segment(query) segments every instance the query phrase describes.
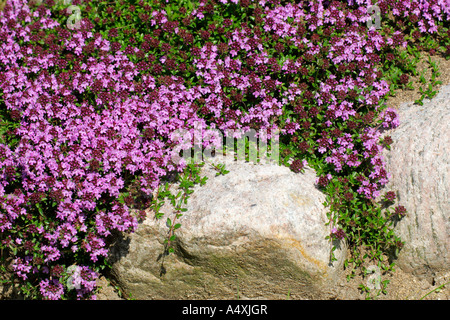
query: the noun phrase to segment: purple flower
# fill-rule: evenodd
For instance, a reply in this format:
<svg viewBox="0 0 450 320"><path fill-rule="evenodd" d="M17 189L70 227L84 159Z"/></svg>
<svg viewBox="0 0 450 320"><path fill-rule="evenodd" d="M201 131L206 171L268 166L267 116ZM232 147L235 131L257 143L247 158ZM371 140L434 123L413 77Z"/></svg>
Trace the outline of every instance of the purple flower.
<svg viewBox="0 0 450 320"><path fill-rule="evenodd" d="M49 300L57 300L61 299L61 298L64 293L64 289L62 284L56 279L48 280L50 279L42 279L39 284L39 288L40 292L44 298L44 299Z"/></svg>
<svg viewBox="0 0 450 320"><path fill-rule="evenodd" d="M290 167L293 172L297 173L302 172L302 171L307 164L307 162L306 160L296 159L291 163Z"/></svg>
<svg viewBox="0 0 450 320"><path fill-rule="evenodd" d="M19 257L15 259L14 263L12 265L13 269L17 276L23 278L21 279L26 280L28 278L27 274L32 270L32 266L30 264L32 257L26 257L23 259Z"/></svg>
<svg viewBox="0 0 450 320"><path fill-rule="evenodd" d="M396 198L396 196L395 192L391 191L389 191L385 193L384 197L385 201L389 202L393 202Z"/></svg>
<svg viewBox="0 0 450 320"><path fill-rule="evenodd" d="M405 217L406 215L406 208L403 206L400 205L395 208L395 214L399 216L400 217Z"/></svg>
<svg viewBox="0 0 450 320"><path fill-rule="evenodd" d="M334 227L331 232L331 236L335 239L339 239L340 240L344 239L346 235L343 229Z"/></svg>
<svg viewBox="0 0 450 320"><path fill-rule="evenodd" d="M383 121L382 124L384 128L394 128L398 127L400 123L399 121L398 114L396 110L391 108L386 108L388 109L384 110L380 116L380 117L382 120Z"/></svg>
<svg viewBox="0 0 450 320"><path fill-rule="evenodd" d="M60 255L60 251L56 248L50 246L44 245L42 247L41 245L41 250L44 254L44 262L55 261L59 259Z"/></svg>

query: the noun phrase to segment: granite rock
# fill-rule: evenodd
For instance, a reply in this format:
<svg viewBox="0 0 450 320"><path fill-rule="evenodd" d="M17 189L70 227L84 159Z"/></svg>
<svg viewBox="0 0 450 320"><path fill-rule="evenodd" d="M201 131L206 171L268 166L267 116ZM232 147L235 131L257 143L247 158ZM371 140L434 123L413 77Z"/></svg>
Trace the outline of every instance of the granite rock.
<svg viewBox="0 0 450 320"><path fill-rule="evenodd" d="M449 155L450 145L450 86L443 86L436 97L431 100L426 100L423 106L411 103L405 103L398 108L400 122L400 126L385 133L390 135L393 141L390 151L385 152L386 167L392 176L385 190L396 190L399 203L407 209L407 215L396 225L396 234L401 237L405 244L399 255L398 264L402 269L418 276L431 278L436 275L450 271L450 235L450 205L449 201L450 179Z"/></svg>
<svg viewBox="0 0 450 320"><path fill-rule="evenodd" d="M338 261L330 262L331 242L324 238L330 234L324 203L325 195L315 187L316 176L314 171L307 167L305 173L294 173L289 168L275 164L258 164L221 157L211 158L216 163L225 163L228 174L216 176L216 171L208 163L202 170L202 176L208 176L206 184L196 186L186 205L187 210L179 220L182 225L177 231L177 240L174 246L175 252L164 256L164 240L167 235L166 217L173 218L173 208L167 202L160 211L166 213L163 219L156 220L151 211L135 233L118 243L112 248L111 255L114 259L112 273L116 282L124 292L138 299L243 299L285 299L288 293L295 299L309 299L321 297L338 280L346 254L345 243L335 243L339 247L334 253Z"/></svg>

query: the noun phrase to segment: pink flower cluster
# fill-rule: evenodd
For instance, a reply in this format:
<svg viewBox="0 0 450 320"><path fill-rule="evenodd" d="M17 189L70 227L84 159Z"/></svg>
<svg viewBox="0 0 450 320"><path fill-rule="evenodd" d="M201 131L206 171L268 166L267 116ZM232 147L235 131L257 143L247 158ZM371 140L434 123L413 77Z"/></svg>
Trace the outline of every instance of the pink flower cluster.
<svg viewBox="0 0 450 320"><path fill-rule="evenodd" d="M392 14L395 16L407 19L418 26L420 31L424 33L434 33L438 31L436 21L442 21L449 20L450 16L450 6L448 0L403 0L399 1L385 0L381 0L376 3L381 8L381 13L385 13L389 7L392 9Z"/></svg>

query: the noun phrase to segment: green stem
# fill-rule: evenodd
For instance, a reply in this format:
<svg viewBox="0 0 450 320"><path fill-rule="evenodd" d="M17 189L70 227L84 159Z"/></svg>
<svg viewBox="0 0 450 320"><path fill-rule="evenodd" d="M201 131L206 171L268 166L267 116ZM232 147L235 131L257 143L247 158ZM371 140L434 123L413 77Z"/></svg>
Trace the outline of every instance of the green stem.
<svg viewBox="0 0 450 320"><path fill-rule="evenodd" d="M447 282L434 289L426 294L421 298L418 300L422 300L427 296L435 291L440 289L444 287L446 285L450 283L450 281L448 282Z"/></svg>

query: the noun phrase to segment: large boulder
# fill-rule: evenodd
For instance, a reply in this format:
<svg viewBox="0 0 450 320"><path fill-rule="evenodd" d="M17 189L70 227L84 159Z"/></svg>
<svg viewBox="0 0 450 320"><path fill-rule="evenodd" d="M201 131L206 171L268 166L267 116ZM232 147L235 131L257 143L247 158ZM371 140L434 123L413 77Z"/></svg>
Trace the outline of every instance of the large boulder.
<svg viewBox="0 0 450 320"><path fill-rule="evenodd" d="M399 256L398 265L405 271L411 272L416 275L430 279L438 274L444 274L450 272L450 214L449 195L450 185L449 158L450 142L449 138L450 126L450 86L443 86L437 96L431 100L426 100L423 106L411 103L405 103L398 108L401 125L395 129L385 133L390 135L393 141L390 151L385 152L385 157L387 164L387 170L393 175L385 190L396 190L399 203L407 209L407 215L396 227L396 232L406 243Z"/></svg>
<svg viewBox="0 0 450 320"><path fill-rule="evenodd" d="M164 256L164 240L167 236L166 217L173 218L171 205L167 204L160 211L166 213L164 219L154 219L154 214L150 211L147 218L129 238L117 243L112 250L113 266L112 275L125 294L140 299L286 299L288 294L293 298L320 298L328 291L339 277L346 254L345 244L336 243L342 247L334 252L338 261L330 262L331 244L325 237L330 234L330 227L325 225L327 221L326 208L322 205L326 198L315 186L316 175L312 169L306 168L305 173L293 173L289 168L275 164L255 164L251 162L237 161L215 156L214 163L225 163L229 174L216 176L216 172L211 165L205 165L201 174L209 178L204 186L196 186L186 205L188 209L180 219L182 226L177 231L177 240L174 246L175 252Z"/></svg>

